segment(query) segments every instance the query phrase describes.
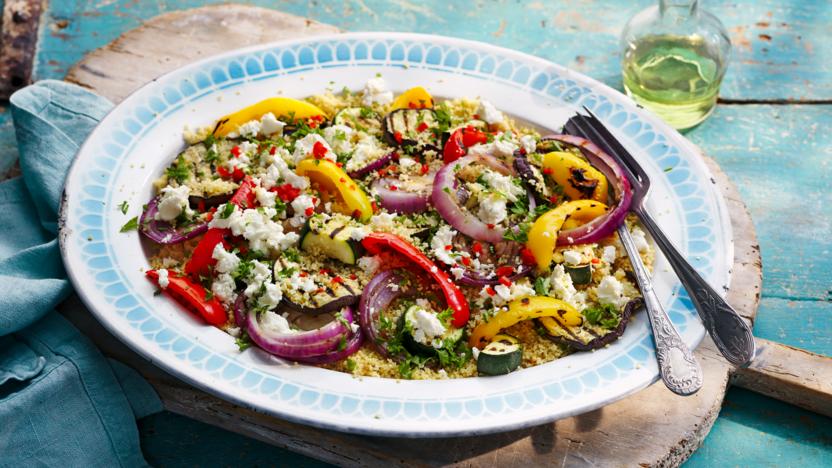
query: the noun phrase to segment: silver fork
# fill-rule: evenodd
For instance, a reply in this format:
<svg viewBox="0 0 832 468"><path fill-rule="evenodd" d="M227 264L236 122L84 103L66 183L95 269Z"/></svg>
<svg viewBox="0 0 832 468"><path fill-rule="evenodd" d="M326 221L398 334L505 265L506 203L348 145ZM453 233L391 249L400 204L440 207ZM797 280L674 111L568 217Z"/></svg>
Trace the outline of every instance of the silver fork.
<svg viewBox="0 0 832 468"><path fill-rule="evenodd" d="M755 344L751 328L738 314L696 271L666 236L645 208L643 203L647 196L650 188L650 180L646 173L635 159L609 131L593 113L584 107L589 116L577 115L569 120L564 128L568 132L591 140L618 161L633 186L633 198L631 209L637 216L665 255L687 291L706 328L722 355L730 362L739 366L745 366L751 361L755 353Z"/></svg>

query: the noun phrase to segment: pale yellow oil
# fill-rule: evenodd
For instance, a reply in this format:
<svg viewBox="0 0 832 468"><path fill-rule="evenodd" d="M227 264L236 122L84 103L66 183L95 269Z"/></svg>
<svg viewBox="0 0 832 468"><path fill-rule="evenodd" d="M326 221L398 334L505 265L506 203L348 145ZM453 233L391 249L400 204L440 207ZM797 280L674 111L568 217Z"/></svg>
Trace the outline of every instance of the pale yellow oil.
<svg viewBox="0 0 832 468"><path fill-rule="evenodd" d="M710 52L704 40L699 36L660 35L644 37L627 49L623 61L623 81L626 92L634 101L651 110L676 129L684 129L692 127L704 120L714 110L724 69L724 59L717 54Z"/></svg>

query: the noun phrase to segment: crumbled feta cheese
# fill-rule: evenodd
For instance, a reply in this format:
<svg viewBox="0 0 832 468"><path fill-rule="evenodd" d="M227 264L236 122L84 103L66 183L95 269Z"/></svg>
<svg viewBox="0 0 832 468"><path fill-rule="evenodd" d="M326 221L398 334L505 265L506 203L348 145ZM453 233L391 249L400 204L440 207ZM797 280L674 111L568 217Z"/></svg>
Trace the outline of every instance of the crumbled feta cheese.
<svg viewBox="0 0 832 468"><path fill-rule="evenodd" d="M294 171L290 169L286 161L281 158L273 158L273 161L267 169L265 174L261 176L261 184L264 188L269 189L277 185L282 180L296 188L304 190L310 186L310 182L308 178L303 176L297 175Z"/></svg>
<svg viewBox="0 0 832 468"><path fill-rule="evenodd" d="M284 128L286 124L275 117L273 113L270 112L263 115L260 121L260 133L265 136L269 136L275 134L282 136Z"/></svg>
<svg viewBox="0 0 832 468"><path fill-rule="evenodd" d="M291 205L294 211L294 216L289 221L292 226L298 227L304 224L308 218L307 211L311 209L313 212L316 205L316 199L306 194L304 194L299 196L292 201Z"/></svg>
<svg viewBox="0 0 832 468"><path fill-rule="evenodd" d="M271 280L272 275L268 265L257 260L252 261L253 265L250 274L243 280L246 282L247 286L244 292L247 297L251 297L267 282Z"/></svg>
<svg viewBox="0 0 832 468"><path fill-rule="evenodd" d="M510 301L535 294L534 289L529 285L525 283L513 282L510 287L503 284L498 284L492 288L496 294L492 296L488 292L488 287L484 287L479 296L483 296L483 293L492 300L492 303L496 306L502 305Z"/></svg>
<svg viewBox="0 0 832 468"><path fill-rule="evenodd" d="M378 214L371 217L370 223L376 231L391 232L395 229L394 218L395 220L396 215L392 213L386 212L382 212Z"/></svg>
<svg viewBox="0 0 832 468"><path fill-rule="evenodd" d="M372 276L381 266L381 260L379 256L364 256L359 259L357 264L368 276Z"/></svg>
<svg viewBox="0 0 832 468"><path fill-rule="evenodd" d="M165 268L157 270L158 278L158 284L161 289L166 289L169 285L169 271Z"/></svg>
<svg viewBox="0 0 832 468"><path fill-rule="evenodd" d="M231 132L235 135L231 138L238 136L247 137L256 137L261 130L261 123L256 120L252 120L238 126L237 132Z"/></svg>
<svg viewBox="0 0 832 468"><path fill-rule="evenodd" d="M258 300L258 306L264 307L268 310L273 309L279 304L282 298L282 292L280 288L273 283L265 283L265 289L263 293Z"/></svg>
<svg viewBox="0 0 832 468"><path fill-rule="evenodd" d="M514 142L507 140L501 139L497 139L491 144L493 145L492 154L499 157L509 157L513 155L515 151L519 148Z"/></svg>
<svg viewBox="0 0 832 468"><path fill-rule="evenodd" d="M480 350L476 347L472 347L471 349L474 360L477 360L479 356L480 352Z"/></svg>
<svg viewBox="0 0 832 468"><path fill-rule="evenodd" d="M520 185L515 184L511 176L501 174L495 171L488 169L486 169L481 176L491 189L502 195L510 201L515 202L520 196L525 195L525 192Z"/></svg>
<svg viewBox="0 0 832 468"><path fill-rule="evenodd" d="M367 81L364 90L363 101L362 101L365 106L371 106L374 104L387 104L393 101L393 93L386 90L386 84L383 78L379 77L375 77Z"/></svg>
<svg viewBox="0 0 832 468"><path fill-rule="evenodd" d="M574 286L570 275L565 270L561 264L554 266L550 279L552 290L556 297L572 305L580 311L586 307L586 294L583 292L578 292Z"/></svg>
<svg viewBox="0 0 832 468"><path fill-rule="evenodd" d="M361 242L370 232L368 228L362 226L360 227L354 227L351 232L350 235L351 240L358 241L356 242ZM328 207L326 211L331 211Z"/></svg>
<svg viewBox="0 0 832 468"><path fill-rule="evenodd" d="M293 272L292 276L289 279L289 283L292 289L297 290L301 290L308 293L313 291L318 288L311 276L300 276L300 272Z"/></svg>
<svg viewBox="0 0 832 468"><path fill-rule="evenodd" d="M380 145L375 137L367 135L360 139L353 149L352 155L345 165L346 171L355 171L363 168L383 155L386 150Z"/></svg>
<svg viewBox="0 0 832 468"><path fill-rule="evenodd" d="M255 188L255 192L256 198L260 206L265 207L273 208L275 206L277 193L269 191L259 186Z"/></svg>
<svg viewBox="0 0 832 468"><path fill-rule="evenodd" d="M487 195L479 201L478 217L484 222L488 224L498 224L507 218L507 214L506 199L500 195L492 193Z"/></svg>
<svg viewBox="0 0 832 468"><path fill-rule="evenodd" d="M502 123L504 119L503 115L491 102L484 99L480 99L480 105L477 112L482 119L489 124L495 124Z"/></svg>
<svg viewBox="0 0 832 468"><path fill-rule="evenodd" d="M536 138L531 135L524 135L520 137L520 143L523 149L525 150L527 154L531 154L536 152Z"/></svg>
<svg viewBox="0 0 832 468"><path fill-rule="evenodd" d="M189 209L188 198L190 194L190 190L188 186L183 185L178 187L167 186L161 189L161 196L157 205L158 210L155 216L156 220L167 221L172 221L185 211Z"/></svg>
<svg viewBox="0 0 832 468"><path fill-rule="evenodd" d="M465 270L464 268L460 267L454 267L450 268L450 270L455 279L459 280L460 279L464 276Z"/></svg>
<svg viewBox="0 0 832 468"><path fill-rule="evenodd" d="M571 265L579 265L582 263L583 259L582 255L578 252L573 250L566 250L562 252L563 256L565 262Z"/></svg>
<svg viewBox="0 0 832 468"><path fill-rule="evenodd" d="M645 252L649 249L649 245L647 240L646 235L642 229L638 227L634 227L631 232L631 235L634 243L639 252Z"/></svg>
<svg viewBox="0 0 832 468"><path fill-rule="evenodd" d="M351 138L354 132L353 128L343 125L334 125L324 129L323 132L324 137L334 151L339 154L348 153L352 150Z"/></svg>
<svg viewBox="0 0 832 468"><path fill-rule="evenodd" d="M336 155L325 139L320 135L313 133L311 133L296 141L293 156L294 163L296 164L313 154L313 149L316 143L322 144L327 150L323 157L324 158L336 162Z"/></svg>
<svg viewBox="0 0 832 468"><path fill-rule="evenodd" d="M212 258L216 260L215 270L220 273L230 273L237 269L241 259L235 254L226 250L222 243L218 243L215 247L212 253Z"/></svg>
<svg viewBox="0 0 832 468"><path fill-rule="evenodd" d="M622 283L613 276L605 276L596 288L596 293L599 301L603 304L611 304L619 309L625 305L629 300L630 298L624 295Z"/></svg>
<svg viewBox="0 0 832 468"><path fill-rule="evenodd" d="M225 304L233 303L236 299L235 288L236 290L236 285L232 276L228 273L221 273L213 281L211 289L214 295Z"/></svg>
<svg viewBox="0 0 832 468"><path fill-rule="evenodd" d="M432 346L435 348L441 348L443 344L440 337L447 331L444 325L434 313L428 311L421 307L416 306L411 314L407 315L408 323L412 328L414 340L419 343Z"/></svg>
<svg viewBox="0 0 832 468"><path fill-rule="evenodd" d="M452 250L447 250L446 246L452 245L454 236L457 234L450 226L444 225L438 229L431 240L431 247L435 257L444 263L449 265L453 265L456 263L455 259L451 256Z"/></svg>
<svg viewBox="0 0 832 468"><path fill-rule="evenodd" d="M271 311L267 311L259 315L258 322L262 328L267 331L284 334L287 333L295 333L295 331L291 329L287 319L281 315Z"/></svg>
<svg viewBox="0 0 832 468"><path fill-rule="evenodd" d="M227 327L225 331L231 335L235 337L240 337L242 332L241 327L231 326Z"/></svg>
<svg viewBox="0 0 832 468"><path fill-rule="evenodd" d="M609 245L605 246L602 252L602 260L607 263L612 264L617 257L617 252L615 246Z"/></svg>

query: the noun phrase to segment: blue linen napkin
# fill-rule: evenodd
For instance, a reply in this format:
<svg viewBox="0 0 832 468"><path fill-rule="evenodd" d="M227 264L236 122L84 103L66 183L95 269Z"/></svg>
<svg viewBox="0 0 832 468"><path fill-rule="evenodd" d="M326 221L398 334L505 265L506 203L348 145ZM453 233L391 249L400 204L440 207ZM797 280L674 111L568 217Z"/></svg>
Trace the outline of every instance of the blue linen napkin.
<svg viewBox="0 0 832 468"><path fill-rule="evenodd" d="M135 419L160 411L161 404L152 387L130 368L105 358L86 337L53 309L72 292L62 264L57 241L58 210L65 177L79 147L90 132L113 106L109 101L77 86L49 79L20 90L11 97L11 109L18 146L22 176L0 184L0 356L0 466L133 466L146 464L141 452Z"/></svg>

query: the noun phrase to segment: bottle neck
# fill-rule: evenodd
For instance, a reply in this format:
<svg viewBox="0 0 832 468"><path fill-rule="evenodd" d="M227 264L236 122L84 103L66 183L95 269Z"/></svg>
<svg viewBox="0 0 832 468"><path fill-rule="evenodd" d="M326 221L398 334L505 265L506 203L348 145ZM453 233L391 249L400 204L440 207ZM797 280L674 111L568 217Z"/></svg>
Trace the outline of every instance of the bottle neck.
<svg viewBox="0 0 832 468"><path fill-rule="evenodd" d="M695 16L697 15L699 6L699 0L659 0L659 10L662 17L679 19L683 19Z"/></svg>

